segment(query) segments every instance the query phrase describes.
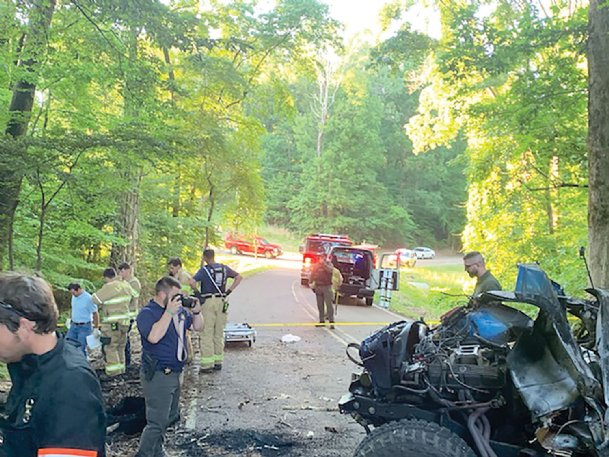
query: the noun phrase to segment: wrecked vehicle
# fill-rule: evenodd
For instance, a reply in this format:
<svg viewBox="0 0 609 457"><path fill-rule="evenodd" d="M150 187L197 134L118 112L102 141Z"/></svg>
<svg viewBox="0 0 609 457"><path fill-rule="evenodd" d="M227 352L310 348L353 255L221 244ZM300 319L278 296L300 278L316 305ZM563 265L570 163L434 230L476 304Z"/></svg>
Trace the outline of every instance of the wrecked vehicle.
<svg viewBox="0 0 609 457"><path fill-rule="evenodd" d="M536 265L520 265L515 292L485 292L467 306L455 309L443 317L440 326L431 329L423 322L397 322L375 333L358 345L360 360L350 354L354 348L347 349L348 358L364 367L362 373L353 375L349 393L340 400L339 407L342 413L349 414L369 432L354 453L356 457L404 456L431 457L449 456L464 457L530 457L550 454L564 456L609 456L609 290L587 289L593 300L572 299ZM526 303L538 309L535 320L505 304L512 302ZM567 318L568 313L577 318L573 331Z"/></svg>

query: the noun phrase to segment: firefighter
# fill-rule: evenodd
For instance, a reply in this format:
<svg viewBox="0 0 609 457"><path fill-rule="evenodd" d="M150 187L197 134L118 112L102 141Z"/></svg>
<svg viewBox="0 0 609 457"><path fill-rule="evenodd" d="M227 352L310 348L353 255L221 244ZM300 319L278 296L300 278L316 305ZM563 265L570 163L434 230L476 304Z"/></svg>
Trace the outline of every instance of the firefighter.
<svg viewBox="0 0 609 457"><path fill-rule="evenodd" d="M169 276L173 277L180 283L183 290L190 287L191 275L187 271L183 269L182 261L179 257L169 258L167 264Z"/></svg>
<svg viewBox="0 0 609 457"><path fill-rule="evenodd" d="M202 301L202 311L205 324L200 337L201 341L201 360L200 373L207 373L222 369L224 350L224 330L227 320L228 303L227 298L240 283L242 279L241 275L226 265L216 263L214 249L205 249L203 255L205 265L201 267L190 281L191 288L196 291L197 281L201 284L200 294ZM226 287L228 278L234 279L228 290Z"/></svg>
<svg viewBox="0 0 609 457"><path fill-rule="evenodd" d="M129 284L138 295L132 297L129 306L130 319L126 337L125 354L125 364L127 367L131 365L131 343L130 339L131 333L139 307L139 296L141 293L141 284L138 278L134 276L131 266L128 263L124 262L118 266L118 271L121 279Z"/></svg>
<svg viewBox="0 0 609 457"><path fill-rule="evenodd" d="M14 273L0 274L0 361L8 363L8 369L12 383L6 405L0 418L0 455L10 457L54 456L59 457L81 456L104 457L106 426L104 405L99 382L81 350L74 342L64 339L56 333L58 311L50 286L42 278Z"/></svg>
<svg viewBox="0 0 609 457"><path fill-rule="evenodd" d="M100 312L101 322L100 329L103 337L104 347L105 375L114 376L124 373L126 369L125 358L125 347L130 320L129 305L134 297L139 295L126 281L119 280L114 268L106 268L103 273L105 285L92 296L94 303L100 306Z"/></svg>
<svg viewBox="0 0 609 457"><path fill-rule="evenodd" d="M136 316L139 310L139 296L141 292L141 284L138 278L134 275L130 265L126 262L122 262L118 267L118 271L121 279L127 282L137 294L136 296L133 296L129 304L129 310L130 314L134 317Z"/></svg>

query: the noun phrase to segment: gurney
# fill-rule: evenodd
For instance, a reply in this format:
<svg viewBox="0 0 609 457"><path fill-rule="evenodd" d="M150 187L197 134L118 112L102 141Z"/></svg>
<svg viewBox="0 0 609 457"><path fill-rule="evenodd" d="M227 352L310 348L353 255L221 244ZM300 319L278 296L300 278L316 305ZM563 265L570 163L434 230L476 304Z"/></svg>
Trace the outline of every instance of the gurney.
<svg viewBox="0 0 609 457"><path fill-rule="evenodd" d="M256 330L247 323L227 323L224 330L224 339L225 343L234 342L247 342L250 348L256 340Z"/></svg>

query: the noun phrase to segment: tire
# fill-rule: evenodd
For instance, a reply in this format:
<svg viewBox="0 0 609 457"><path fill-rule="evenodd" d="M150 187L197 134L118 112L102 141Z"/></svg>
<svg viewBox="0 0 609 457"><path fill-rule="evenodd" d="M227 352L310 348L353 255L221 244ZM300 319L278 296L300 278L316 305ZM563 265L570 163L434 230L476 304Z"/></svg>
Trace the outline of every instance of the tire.
<svg viewBox="0 0 609 457"><path fill-rule="evenodd" d="M366 306L372 306L373 302L373 298L375 297L365 297L365 302Z"/></svg>
<svg viewBox="0 0 609 457"><path fill-rule="evenodd" d="M476 457L474 451L466 444L464 440L448 429L440 426L435 423L418 420L402 420L395 422L391 422L376 429L365 437L356 450L353 457Z"/></svg>
<svg viewBox="0 0 609 457"><path fill-rule="evenodd" d="M231 246L230 250L231 254L236 255L239 253L239 252L236 246Z"/></svg>
<svg viewBox="0 0 609 457"><path fill-rule="evenodd" d="M272 251L265 251L264 255L266 259L270 259L273 258L273 254Z"/></svg>

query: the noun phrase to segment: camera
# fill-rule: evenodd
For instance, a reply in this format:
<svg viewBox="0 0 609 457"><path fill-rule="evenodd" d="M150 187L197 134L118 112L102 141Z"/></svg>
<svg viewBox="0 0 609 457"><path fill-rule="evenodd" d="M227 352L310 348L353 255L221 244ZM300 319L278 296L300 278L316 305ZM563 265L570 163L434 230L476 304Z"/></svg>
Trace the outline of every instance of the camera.
<svg viewBox="0 0 609 457"><path fill-rule="evenodd" d="M182 306L185 308L194 308L196 304L196 299L193 297L188 296L183 294L178 294L177 297L179 297L181 301Z"/></svg>

